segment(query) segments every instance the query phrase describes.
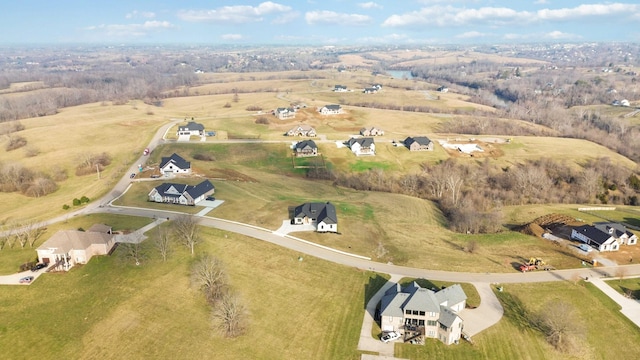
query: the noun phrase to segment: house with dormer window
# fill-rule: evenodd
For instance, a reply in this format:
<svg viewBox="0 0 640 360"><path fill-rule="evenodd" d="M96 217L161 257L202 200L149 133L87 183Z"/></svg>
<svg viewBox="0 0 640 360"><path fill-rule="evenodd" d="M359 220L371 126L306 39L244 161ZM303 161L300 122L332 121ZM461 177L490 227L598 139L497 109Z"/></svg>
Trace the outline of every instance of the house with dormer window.
<svg viewBox="0 0 640 360"><path fill-rule="evenodd" d="M381 302L380 313L381 331L386 332L396 331L404 335L410 332L418 332L429 338L435 338L448 345L458 343L462 335L463 325L463 319L457 314L466 307L466 295L459 284L442 289L437 292L420 287L415 281L405 287L397 284L385 292Z"/></svg>

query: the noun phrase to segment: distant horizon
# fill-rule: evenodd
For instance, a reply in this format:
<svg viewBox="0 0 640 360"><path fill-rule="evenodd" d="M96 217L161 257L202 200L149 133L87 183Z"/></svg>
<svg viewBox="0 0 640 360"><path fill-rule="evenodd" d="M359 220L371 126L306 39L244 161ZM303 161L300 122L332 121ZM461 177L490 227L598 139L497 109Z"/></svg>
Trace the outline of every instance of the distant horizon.
<svg viewBox="0 0 640 360"><path fill-rule="evenodd" d="M84 2L72 0L29 0L4 3L0 18L1 46L93 44L138 46L168 44L210 46L383 46L430 46L504 44L640 42L640 4L620 2L562 0L533 0L517 1L495 0L416 0L396 1L390 0L366 1L328 0L282 1L222 0L216 1L194 0L183 2L136 0L125 2Z"/></svg>

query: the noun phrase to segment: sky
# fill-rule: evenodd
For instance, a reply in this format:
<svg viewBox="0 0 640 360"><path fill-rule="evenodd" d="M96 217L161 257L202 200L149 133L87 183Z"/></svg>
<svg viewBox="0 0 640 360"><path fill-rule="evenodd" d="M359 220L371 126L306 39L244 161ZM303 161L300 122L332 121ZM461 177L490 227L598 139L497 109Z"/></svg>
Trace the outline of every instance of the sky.
<svg viewBox="0 0 640 360"><path fill-rule="evenodd" d="M71 43L160 44L318 45L435 44L524 43L557 42L640 42L640 0L626 2L555 0L390 0L367 1L347 0L278 0L274 1L176 0L3 0L0 13L0 44L67 44Z"/></svg>

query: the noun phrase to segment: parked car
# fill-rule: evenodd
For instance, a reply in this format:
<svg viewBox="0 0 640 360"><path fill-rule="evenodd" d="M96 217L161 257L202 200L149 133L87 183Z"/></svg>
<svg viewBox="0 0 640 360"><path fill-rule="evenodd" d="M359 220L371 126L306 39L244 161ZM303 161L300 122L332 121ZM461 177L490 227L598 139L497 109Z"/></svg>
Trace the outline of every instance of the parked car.
<svg viewBox="0 0 640 360"><path fill-rule="evenodd" d="M214 201L216 200L214 196L208 196L207 195L206 200L210 201Z"/></svg>
<svg viewBox="0 0 640 360"><path fill-rule="evenodd" d="M130 176L130 178L134 178L136 175L136 173L132 173Z"/></svg>
<svg viewBox="0 0 640 360"><path fill-rule="evenodd" d="M47 267L48 266L44 263L39 263L35 265L31 268L31 271L35 272L39 271L39 270Z"/></svg>
<svg viewBox="0 0 640 360"><path fill-rule="evenodd" d="M381 339L382 342L386 343L397 340L398 339L401 337L401 334L397 332L393 331L382 336Z"/></svg>
<svg viewBox="0 0 640 360"><path fill-rule="evenodd" d="M33 281L34 277L35 276L25 276L27 277L20 278L19 283L31 283Z"/></svg>
<svg viewBox="0 0 640 360"><path fill-rule="evenodd" d="M593 251L593 249L590 245L586 244L580 244L579 246L580 250L584 251L585 252L589 252Z"/></svg>

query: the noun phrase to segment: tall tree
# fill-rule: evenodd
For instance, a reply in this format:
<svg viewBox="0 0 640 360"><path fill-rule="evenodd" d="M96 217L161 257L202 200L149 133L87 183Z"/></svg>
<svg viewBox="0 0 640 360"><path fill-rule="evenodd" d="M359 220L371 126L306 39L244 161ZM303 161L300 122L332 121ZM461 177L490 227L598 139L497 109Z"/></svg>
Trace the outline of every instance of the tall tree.
<svg viewBox="0 0 640 360"><path fill-rule="evenodd" d="M173 229L174 233L178 240L182 243L189 249L192 256L195 254L195 246L199 241L199 236L198 219L193 215L180 215L174 220Z"/></svg>

